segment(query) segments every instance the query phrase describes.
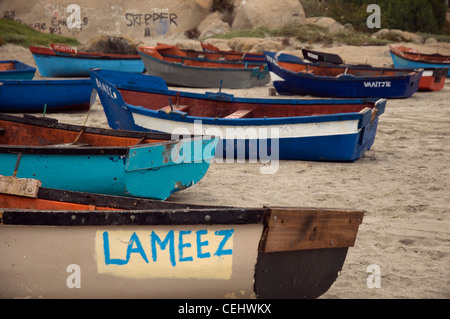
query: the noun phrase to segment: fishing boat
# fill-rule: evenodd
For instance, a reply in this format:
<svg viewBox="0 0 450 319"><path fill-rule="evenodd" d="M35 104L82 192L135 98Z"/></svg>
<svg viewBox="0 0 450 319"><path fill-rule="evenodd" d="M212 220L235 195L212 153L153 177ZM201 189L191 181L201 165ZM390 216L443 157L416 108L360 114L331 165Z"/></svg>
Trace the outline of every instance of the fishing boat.
<svg viewBox="0 0 450 319"><path fill-rule="evenodd" d="M89 68L102 68L112 70L125 71L139 73L145 72L143 63L138 55L111 54L87 52L78 52L70 46L65 45L53 44L51 48L31 46L30 49L39 71L43 77L89 77Z"/></svg>
<svg viewBox="0 0 450 319"><path fill-rule="evenodd" d="M445 67L450 68L450 60L450 56L446 55L437 54L425 54L413 49L402 46L394 45L389 45L390 53L395 67L402 68L443 68ZM446 77L450 77L450 70L449 68L447 71Z"/></svg>
<svg viewBox="0 0 450 319"><path fill-rule="evenodd" d="M79 109L89 109L92 86L89 79L61 79L55 80L0 80L0 112L19 113L41 113Z"/></svg>
<svg viewBox="0 0 450 319"><path fill-rule="evenodd" d="M217 47L209 43L204 42L200 42L201 46L204 52L211 53L218 53L236 57L237 58L245 60L243 61L252 62L256 62L265 63L266 61L264 56L262 53L258 53L240 52L231 50L227 51L221 50Z"/></svg>
<svg viewBox="0 0 450 319"><path fill-rule="evenodd" d="M423 70L407 69L409 70L368 67L365 68L361 66L355 67L348 65L327 65L318 63L294 62L277 59L277 54L273 52L264 51L270 71L282 79L273 81L273 85L279 94L294 95L308 95L324 97L355 98L359 97L376 98L406 98L412 96L418 89Z"/></svg>
<svg viewBox="0 0 450 319"><path fill-rule="evenodd" d="M69 298L98 299L111 298L196 299L252 298L271 299L317 298L327 291L336 280L344 265L348 249L354 246L359 227L364 217L364 211L351 209L284 207L255 208L195 205L152 200L47 189L39 185L39 180L2 176L0 180L0 202L2 206L0 217L0 294L3 298ZM33 188L32 195L19 191Z"/></svg>
<svg viewBox="0 0 450 319"><path fill-rule="evenodd" d="M270 79L269 71L265 63L255 63L236 61L212 60L204 58L199 58L189 57L187 53L181 50L176 45L162 45L150 47L139 47L138 51L142 59L148 74L161 77L165 80L168 85L176 86L202 88L217 88L219 87L241 89L239 88L249 88L257 86L263 86L269 83Z"/></svg>
<svg viewBox="0 0 450 319"><path fill-rule="evenodd" d="M140 131L170 132L174 134L210 134L220 138L216 153L216 158L242 158L257 159L268 162L277 159L339 161L353 161L361 157L372 145L375 138L379 117L385 110L386 100L350 99L335 100L293 99L239 98L223 92L202 94L170 90L162 78L153 76L103 70L91 70L92 83L98 93L111 128Z"/></svg>
<svg viewBox="0 0 450 319"><path fill-rule="evenodd" d="M150 134L131 132L126 132L60 123L56 120L46 117L41 118L28 115L21 117L4 114L0 114L0 126L1 130L0 141L0 174L7 176L13 175L24 178L35 178L41 181L44 187L85 192L125 196L144 197L165 200L173 193L194 185L206 174L214 154L217 138L209 137L184 138L172 139L170 134Z"/></svg>
<svg viewBox="0 0 450 319"><path fill-rule="evenodd" d="M16 60L2 60L0 63L0 80L20 79L21 80L29 80L33 78L35 74L36 68L35 68L20 61Z"/></svg>
<svg viewBox="0 0 450 319"><path fill-rule="evenodd" d="M448 72L450 68L424 68L419 84L418 91L439 91L444 87L445 83L445 79ZM340 56L335 54L321 52L302 49L303 54L306 59L311 62L328 63L340 65L345 63ZM345 65L349 65L353 68L362 67L371 67L371 65L365 64L350 64L346 63ZM386 70L393 70L390 68L383 68ZM413 70L411 69L405 69L401 68L404 70Z"/></svg>

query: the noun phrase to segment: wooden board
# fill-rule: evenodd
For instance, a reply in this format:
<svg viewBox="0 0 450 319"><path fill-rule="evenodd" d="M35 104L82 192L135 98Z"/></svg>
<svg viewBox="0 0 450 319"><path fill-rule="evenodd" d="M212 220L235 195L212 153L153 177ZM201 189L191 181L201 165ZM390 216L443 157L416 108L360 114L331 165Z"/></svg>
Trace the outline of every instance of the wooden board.
<svg viewBox="0 0 450 319"><path fill-rule="evenodd" d="M313 249L350 247L354 245L359 226L362 222L364 212L355 210L312 209L281 209L273 208L269 216L266 220L266 227L260 247L260 252L274 252Z"/></svg>
<svg viewBox="0 0 450 319"><path fill-rule="evenodd" d="M33 179L22 178L18 178L11 176L6 176L0 175L0 193L4 193L14 195L36 198L41 185L41 181Z"/></svg>

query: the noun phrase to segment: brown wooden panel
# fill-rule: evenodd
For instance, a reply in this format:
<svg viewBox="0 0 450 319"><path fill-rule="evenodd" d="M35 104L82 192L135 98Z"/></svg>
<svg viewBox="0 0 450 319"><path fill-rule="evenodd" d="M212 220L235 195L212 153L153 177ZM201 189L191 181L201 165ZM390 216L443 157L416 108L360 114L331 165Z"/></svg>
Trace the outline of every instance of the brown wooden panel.
<svg viewBox="0 0 450 319"><path fill-rule="evenodd" d="M274 252L312 249L350 247L354 245L359 226L362 222L364 211L352 210L326 209L319 209L311 208L303 209L289 208L285 209L281 208L272 208L270 214L267 215L266 226L261 242L260 249L261 252Z"/></svg>

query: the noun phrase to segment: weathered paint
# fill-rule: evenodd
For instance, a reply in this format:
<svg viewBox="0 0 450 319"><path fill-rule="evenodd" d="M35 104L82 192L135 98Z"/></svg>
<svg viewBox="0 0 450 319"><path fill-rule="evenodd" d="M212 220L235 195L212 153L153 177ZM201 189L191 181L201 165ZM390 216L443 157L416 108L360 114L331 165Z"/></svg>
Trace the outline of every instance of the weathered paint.
<svg viewBox="0 0 450 319"><path fill-rule="evenodd" d="M130 278L184 278L207 279L230 279L232 274L234 231L234 227L218 226L213 227L199 226L173 227L160 227L156 226L150 230L113 230L97 231L95 235L95 250L98 273Z"/></svg>
<svg viewBox="0 0 450 319"><path fill-rule="evenodd" d="M141 59L137 57L133 59L129 58L125 59L106 57L107 58L87 56L56 55L52 50L48 49L49 53L39 48L30 47L30 49L40 73L44 77L85 77L89 76L89 68L101 68L105 69L141 73L144 71L144 65Z"/></svg>

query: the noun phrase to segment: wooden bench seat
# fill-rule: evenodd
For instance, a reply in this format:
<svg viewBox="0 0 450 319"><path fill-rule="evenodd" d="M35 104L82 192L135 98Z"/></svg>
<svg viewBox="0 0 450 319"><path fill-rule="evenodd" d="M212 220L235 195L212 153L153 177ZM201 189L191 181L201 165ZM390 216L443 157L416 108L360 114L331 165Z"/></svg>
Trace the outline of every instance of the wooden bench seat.
<svg viewBox="0 0 450 319"><path fill-rule="evenodd" d="M252 112L252 110L238 110L230 114L223 118L231 119L235 119L242 118L246 116Z"/></svg>
<svg viewBox="0 0 450 319"><path fill-rule="evenodd" d="M173 111L183 112L187 112L190 106L188 105L176 105L178 106L172 105ZM163 111L167 113L171 112L172 110L170 105L167 105L167 106L160 108L159 111Z"/></svg>

